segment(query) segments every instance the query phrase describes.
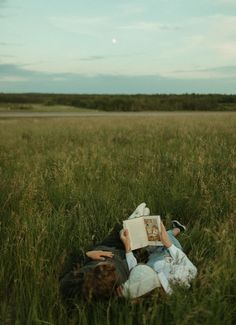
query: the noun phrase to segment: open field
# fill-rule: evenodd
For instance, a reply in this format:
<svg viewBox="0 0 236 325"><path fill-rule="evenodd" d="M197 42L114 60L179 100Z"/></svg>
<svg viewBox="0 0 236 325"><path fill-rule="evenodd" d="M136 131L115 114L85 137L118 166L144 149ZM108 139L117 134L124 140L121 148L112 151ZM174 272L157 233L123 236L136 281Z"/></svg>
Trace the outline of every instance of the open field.
<svg viewBox="0 0 236 325"><path fill-rule="evenodd" d="M208 117L212 116L216 117L225 116L225 112L218 111L213 113L213 111L209 112L205 111L205 112L196 111L192 112L188 111L178 111L174 112L168 111L152 111L130 112L117 112L95 111L91 110L87 109L88 110L71 111L65 112L67 111L44 111L46 112L38 111L40 112L32 111L10 111L8 112L0 111L0 119L7 118L5 119L12 118L12 119L19 118L77 118L92 117L129 118L136 118L141 117L139 118L162 117L176 117L180 118L181 116L186 117L190 117L194 118L194 116ZM226 116L235 116L235 112L228 112Z"/></svg>
<svg viewBox="0 0 236 325"><path fill-rule="evenodd" d="M182 113L153 116L127 116L54 119L40 118L0 119L0 228L1 233L0 240L0 323L7 324L174 324L232 324L236 315L235 298L235 269L234 251L236 244L235 230L236 200L236 114L186 114ZM88 249L92 236L97 240L102 239L116 222L126 218L138 204L145 201L153 213L160 213L167 226L172 218L177 218L188 225L189 230L180 240L190 258L198 268L198 276L189 290L179 288L171 297L156 295L137 304L120 301L111 301L107 304L100 303L92 306L78 305L78 309L70 320L59 298L57 277L60 272L60 257L65 250L69 251L73 248Z"/></svg>
<svg viewBox="0 0 236 325"><path fill-rule="evenodd" d="M93 112L97 112L97 110L90 109L75 107L67 105L54 105L36 104L32 104L32 103L28 104L8 103L1 103L0 106L0 113L4 112L8 113L17 112L23 112L27 113L31 112L33 113L44 112L42 113L49 112L55 112L59 113L63 112L74 113L78 113L90 111Z"/></svg>

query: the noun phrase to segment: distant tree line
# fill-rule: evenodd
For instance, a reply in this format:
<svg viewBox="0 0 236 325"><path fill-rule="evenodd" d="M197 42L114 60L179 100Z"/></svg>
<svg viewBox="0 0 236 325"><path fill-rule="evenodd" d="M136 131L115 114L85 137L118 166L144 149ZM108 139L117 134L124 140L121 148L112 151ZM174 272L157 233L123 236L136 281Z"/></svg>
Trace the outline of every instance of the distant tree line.
<svg viewBox="0 0 236 325"><path fill-rule="evenodd" d="M31 104L58 105L67 105L76 107L109 111L183 111L206 111L236 111L236 95L208 94L183 94L179 95L173 94L161 94L145 95L141 94L131 95L123 95L73 94L50 94L30 93L16 94L0 93L0 104L8 103Z"/></svg>

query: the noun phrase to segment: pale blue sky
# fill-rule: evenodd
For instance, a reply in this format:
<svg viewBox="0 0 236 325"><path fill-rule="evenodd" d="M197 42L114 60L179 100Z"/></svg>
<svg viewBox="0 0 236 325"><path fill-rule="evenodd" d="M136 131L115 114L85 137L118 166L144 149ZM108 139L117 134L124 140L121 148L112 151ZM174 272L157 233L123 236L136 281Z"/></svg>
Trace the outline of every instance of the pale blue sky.
<svg viewBox="0 0 236 325"><path fill-rule="evenodd" d="M236 0L121 0L117 1L111 0L43 0L39 1L27 0L0 0L0 92L28 92L32 91L45 92L90 93L184 93L188 92L213 93L236 93Z"/></svg>

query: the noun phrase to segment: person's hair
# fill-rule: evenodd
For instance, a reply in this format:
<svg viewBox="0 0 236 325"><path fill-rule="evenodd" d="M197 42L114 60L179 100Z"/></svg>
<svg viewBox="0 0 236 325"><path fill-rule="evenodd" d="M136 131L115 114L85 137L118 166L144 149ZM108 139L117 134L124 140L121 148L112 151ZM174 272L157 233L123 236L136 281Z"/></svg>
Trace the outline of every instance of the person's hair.
<svg viewBox="0 0 236 325"><path fill-rule="evenodd" d="M89 302L93 300L104 299L109 299L110 297L115 295L115 291L117 287L118 278L116 272L114 265L107 263L99 264L93 269L85 274L84 278L83 289L83 297Z"/></svg>

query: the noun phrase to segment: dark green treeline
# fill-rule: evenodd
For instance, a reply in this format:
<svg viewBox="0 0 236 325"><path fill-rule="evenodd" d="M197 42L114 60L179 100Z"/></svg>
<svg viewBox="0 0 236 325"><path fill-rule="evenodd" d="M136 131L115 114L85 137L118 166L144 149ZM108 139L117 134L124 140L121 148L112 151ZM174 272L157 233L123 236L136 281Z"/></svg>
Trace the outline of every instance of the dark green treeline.
<svg viewBox="0 0 236 325"><path fill-rule="evenodd" d="M103 110L106 111L183 111L236 111L236 95L208 94L204 95L200 94L183 94L179 95L173 94L169 95L165 94L143 95L144 94L128 95L122 95L74 94L46 94L34 93L14 94L0 93L0 104L10 103L31 104L37 103L47 105L66 105L83 108Z"/></svg>

